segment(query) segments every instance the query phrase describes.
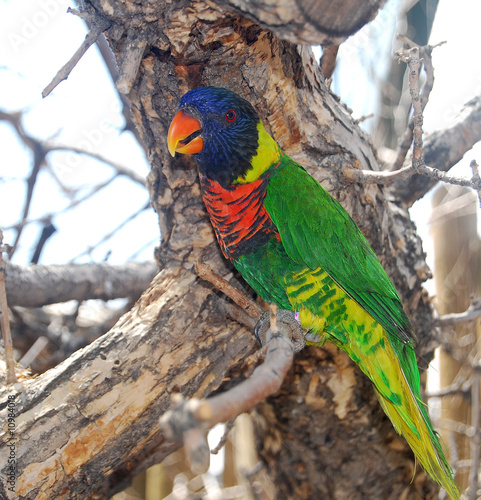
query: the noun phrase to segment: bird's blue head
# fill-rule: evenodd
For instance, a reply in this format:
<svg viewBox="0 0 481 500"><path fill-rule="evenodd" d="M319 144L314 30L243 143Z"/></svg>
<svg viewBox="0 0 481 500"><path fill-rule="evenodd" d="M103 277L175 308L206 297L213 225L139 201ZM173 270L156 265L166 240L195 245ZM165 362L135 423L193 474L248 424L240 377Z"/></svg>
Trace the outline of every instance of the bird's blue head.
<svg viewBox="0 0 481 500"><path fill-rule="evenodd" d="M220 183L224 187L229 187L240 176L245 175L248 170L252 168L251 161L256 154L259 141L259 133L258 129L259 117L251 104L233 92L222 88L206 87L200 87L187 92L179 101L179 111L170 125L168 137L169 152L174 156L175 152L194 155L197 160L201 174Z"/></svg>

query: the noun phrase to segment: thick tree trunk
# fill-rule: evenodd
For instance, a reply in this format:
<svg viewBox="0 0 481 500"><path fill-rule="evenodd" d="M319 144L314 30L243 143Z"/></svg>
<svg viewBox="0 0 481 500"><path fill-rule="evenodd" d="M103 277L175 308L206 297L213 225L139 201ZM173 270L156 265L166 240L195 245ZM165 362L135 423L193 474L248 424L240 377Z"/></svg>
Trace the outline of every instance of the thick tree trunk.
<svg viewBox="0 0 481 500"><path fill-rule="evenodd" d="M342 174L343 167L379 169L369 141L337 98L328 90L310 49L279 40L274 34L212 2L144 2L91 0L86 4L93 17L103 16L112 24L106 35L122 69L125 61L141 56L139 70L129 95L133 116L153 167L149 178L152 202L157 212L163 240L157 255L163 269L134 310L119 321L111 332L37 380L25 382L17 398L18 498L68 498L74 492L84 497L93 490L115 491L133 475L174 449L159 436L158 417L169 408L171 392L202 396L216 389L231 370L256 348L248 331L232 321L227 321L211 288L194 276L192 266L197 259L208 263L222 276L231 271L219 253L202 201L194 164L190 159L169 158L166 143L167 129L181 95L193 86L212 85L233 89L254 103L265 124L286 152L306 167L353 215L395 282L412 319L422 348L429 340L430 308L424 301L420 283L428 276L420 241L405 209L386 199L384 190L374 185L347 184ZM397 436L381 410L368 381L343 353L331 346L325 349L307 348L298 357L280 393L255 410L259 451L277 489L276 498L390 499L399 498L434 498L435 486L419 470L411 483L415 462L405 442Z"/></svg>

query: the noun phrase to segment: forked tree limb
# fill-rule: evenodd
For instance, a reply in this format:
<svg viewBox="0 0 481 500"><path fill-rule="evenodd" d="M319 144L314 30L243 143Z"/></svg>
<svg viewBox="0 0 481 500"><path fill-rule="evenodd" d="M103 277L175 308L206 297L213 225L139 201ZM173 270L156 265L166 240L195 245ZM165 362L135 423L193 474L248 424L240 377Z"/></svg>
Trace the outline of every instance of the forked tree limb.
<svg viewBox="0 0 481 500"><path fill-rule="evenodd" d="M415 46L408 50L399 51L397 54L400 59L408 64L409 87L413 108L413 117L409 124L404 143L412 137L413 149L409 164L398 170L370 171L354 169L348 166L344 169L343 173L346 179L352 182L371 183L383 185L389 185L397 182L401 185L405 184L410 193L409 200L404 200L411 204L420 197L409 181L413 176L421 176L429 179L423 183L432 187L433 181L442 181L450 184L470 187L478 192L481 201L481 182L476 170L473 166L476 162L470 164L474 175L468 178L451 175L445 172L459 160L465 152L481 139L481 98L477 97L470 106L474 108L463 123L456 125L453 129L469 129L469 133L465 134L456 146L453 144L454 151L462 150L461 154L455 153L452 161L447 164L441 164L441 169L426 165L426 156L431 161L436 161L436 157L432 158L425 153L423 134L423 110L427 99L425 95L420 94L419 84L420 54L422 50ZM397 168L400 157L403 153L402 146L394 166ZM445 151L449 146L444 142L442 146ZM408 133L412 127L412 134ZM447 135L448 131L441 132ZM422 194L427 191L423 189Z"/></svg>
<svg viewBox="0 0 481 500"><path fill-rule="evenodd" d="M15 399L16 425L16 464L18 473L15 495L9 495L4 483L0 482L0 497L21 499L48 498L87 498L100 489L110 496L126 487L134 475L172 452L176 445L164 440L157 419L170 408L173 390L180 392L187 398L202 398L217 388L226 378L229 369L245 361L257 348L251 333L218 313L211 303L218 300L210 289L202 285L193 271L177 265L162 270L131 311L123 316L109 332L56 367L37 378L23 382L10 390L0 390L0 416L6 416L8 395ZM0 439L0 464L6 465L9 451L4 428ZM205 304L210 304L210 315L204 315Z"/></svg>
<svg viewBox="0 0 481 500"><path fill-rule="evenodd" d="M177 399L175 408L167 412L161 419L160 423L163 430L168 437L177 441L183 441L193 472L198 473L204 473L208 470L210 452L205 437L205 432L219 423L224 423L235 418L242 413L251 410L259 403L279 390L286 375L293 362L294 352L294 346L290 339L291 331L276 321L275 310L274 317L271 313L271 325L266 337L264 362L256 368L250 377L222 394L204 400L192 399L188 401Z"/></svg>

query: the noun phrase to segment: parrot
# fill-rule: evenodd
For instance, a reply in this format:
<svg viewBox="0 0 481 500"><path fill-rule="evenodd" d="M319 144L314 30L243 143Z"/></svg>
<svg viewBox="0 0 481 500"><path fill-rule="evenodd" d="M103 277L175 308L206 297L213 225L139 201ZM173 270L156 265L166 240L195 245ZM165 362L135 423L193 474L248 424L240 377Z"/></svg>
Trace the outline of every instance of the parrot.
<svg viewBox="0 0 481 500"><path fill-rule="evenodd" d="M286 154L266 130L255 109L249 102L227 88L199 87L186 92L180 99L178 111L170 123L167 139L168 152L193 155L197 162L202 196L222 253L262 299L294 314L310 344L321 346L326 342L332 342L347 354L372 382L380 404L398 433L404 437L425 470L455 500L461 498L452 472L420 394L420 376L415 354L412 329L397 292L368 242L346 210L302 167Z"/></svg>

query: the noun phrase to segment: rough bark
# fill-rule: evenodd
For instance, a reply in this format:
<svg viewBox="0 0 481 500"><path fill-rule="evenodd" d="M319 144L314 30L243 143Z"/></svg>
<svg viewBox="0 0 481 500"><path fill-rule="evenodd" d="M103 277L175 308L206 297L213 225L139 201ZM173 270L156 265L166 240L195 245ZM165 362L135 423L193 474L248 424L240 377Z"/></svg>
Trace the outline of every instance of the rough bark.
<svg viewBox="0 0 481 500"><path fill-rule="evenodd" d="M380 8L385 4L386 0L376 0L368 2L360 2L356 0L289 0L273 1L222 0L218 0L217 4L232 8L238 13L268 29L280 38L295 43L300 43L314 45L326 45L339 44L374 18Z"/></svg>
<svg viewBox="0 0 481 500"><path fill-rule="evenodd" d="M111 332L38 379L25 383L18 398L19 498L64 498L73 491L83 495L99 489L115 491L133 474L173 450L158 433L157 418L169 408L170 392L178 390L188 397L205 395L219 386L227 373L255 348L251 336L235 322L228 321L215 305L211 289L195 278L191 268L197 259L206 262L222 276L231 271L220 255L202 202L194 162L185 158L170 159L166 145L166 132L180 96L192 86L211 85L231 88L253 102L265 124L286 152L306 167L353 215L396 283L423 347L429 341L430 307L424 300L420 284L428 274L418 236L405 208L388 200L382 187L343 183L342 167L379 169L370 141L326 86L310 49L294 45L225 8L209 2L144 2L91 0L86 4L92 15L106 17L112 25L106 35L121 67L136 36L145 48L137 75L129 95L133 116L153 167L149 178L152 203L157 212L163 240L157 256L162 268L153 287L130 314L124 317ZM279 395L263 404L256 412L258 446L277 489L276 498L398 498L409 492L409 498L432 498L436 487L419 471L411 482L414 458L384 416L366 379L344 354L329 346L326 350L309 348L300 354Z"/></svg>
<svg viewBox="0 0 481 500"><path fill-rule="evenodd" d="M74 300L81 300L97 299L108 300L127 297L137 299L147 287L158 270L158 266L154 261L144 263L128 263L124 265L115 266L105 263L76 264L41 266L22 266L7 264L5 268L6 289L9 306L38 307L49 304Z"/></svg>
<svg viewBox="0 0 481 500"><path fill-rule="evenodd" d="M226 320L224 315L215 312L213 292L196 281L196 276L184 266L170 266L159 273L151 287L128 314L124 315L110 332L36 379L26 381L8 390L4 388L0 396L0 413L5 422L7 397L15 395L15 444L18 476L15 495L8 491L4 475L0 489L0 498L34 499L87 498L95 491L107 496L127 486L132 476L166 456L176 445L165 441L159 431L159 418L170 406L171 393L181 390L186 397L204 396L217 388L229 368L237 364L255 349L255 341L246 329ZM9 448L5 446L7 435L3 433L0 454L2 468L6 466Z"/></svg>

